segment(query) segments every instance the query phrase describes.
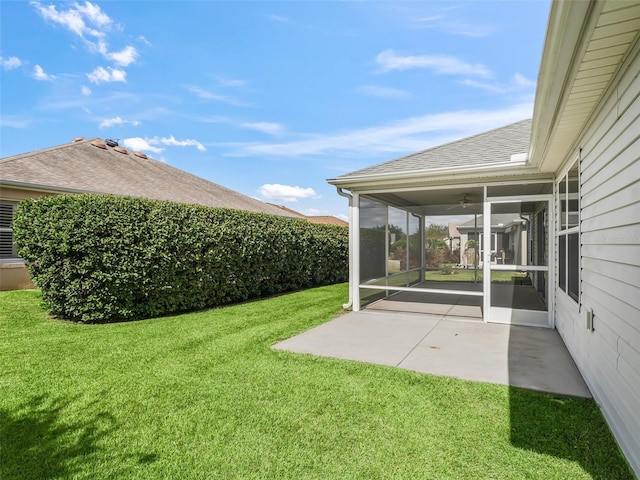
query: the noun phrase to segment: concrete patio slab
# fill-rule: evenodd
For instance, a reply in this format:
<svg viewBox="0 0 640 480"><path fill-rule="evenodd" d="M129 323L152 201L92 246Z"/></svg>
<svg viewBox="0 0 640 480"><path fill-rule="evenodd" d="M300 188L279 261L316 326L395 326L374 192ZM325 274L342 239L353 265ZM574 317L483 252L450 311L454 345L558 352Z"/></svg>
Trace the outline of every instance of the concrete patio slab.
<svg viewBox="0 0 640 480"><path fill-rule="evenodd" d="M355 314L347 314L277 344L272 348L302 353L367 362L391 366L398 366L416 345L416 339L423 339L439 322L440 318L405 314L382 315L366 312L359 312Z"/></svg>
<svg viewBox="0 0 640 480"><path fill-rule="evenodd" d="M501 384L554 393L591 398L590 392L557 331L551 329L482 323L475 320L454 320L443 316L379 311L352 312L273 346L275 349L398 367L429 374L448 376L469 380Z"/></svg>

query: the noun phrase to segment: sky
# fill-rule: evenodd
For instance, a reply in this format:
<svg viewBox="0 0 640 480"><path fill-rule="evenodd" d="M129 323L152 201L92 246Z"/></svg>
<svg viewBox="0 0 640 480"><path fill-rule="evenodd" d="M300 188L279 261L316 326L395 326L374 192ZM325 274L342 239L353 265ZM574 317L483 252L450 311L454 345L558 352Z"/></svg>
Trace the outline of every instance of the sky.
<svg viewBox="0 0 640 480"><path fill-rule="evenodd" d="M104 1L98 2L0 1L0 157L5 157L68 143L75 137L114 139L124 146L257 199L285 206L307 215L334 215L346 219L348 204L326 180L359 169L531 117L536 84L550 3L542 0L504 1L266 1Z"/></svg>

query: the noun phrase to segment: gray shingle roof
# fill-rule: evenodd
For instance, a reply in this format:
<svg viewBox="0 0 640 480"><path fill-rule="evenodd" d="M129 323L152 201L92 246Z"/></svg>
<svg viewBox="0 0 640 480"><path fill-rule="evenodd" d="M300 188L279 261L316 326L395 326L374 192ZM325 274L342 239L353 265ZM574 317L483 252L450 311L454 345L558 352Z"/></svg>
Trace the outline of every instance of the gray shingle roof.
<svg viewBox="0 0 640 480"><path fill-rule="evenodd" d="M521 220L517 213L509 213L495 214L495 213L491 215L491 221L492 227L496 227L502 225L507 226L511 225L515 222L520 222ZM463 230L472 229L477 225L477 228L481 231L483 227L483 215L478 215L476 219L472 219L464 223L457 226L458 230L463 229Z"/></svg>
<svg viewBox="0 0 640 480"><path fill-rule="evenodd" d="M195 204L244 210L284 216L293 216L282 209L249 197L151 158L140 158L131 152L121 153L108 145L105 150L94 146L91 142L98 139L91 139L0 159L0 183L7 185L17 183L37 189L68 190L95 193L105 193Z"/></svg>
<svg viewBox="0 0 640 480"><path fill-rule="evenodd" d="M338 179L371 175L380 175L434 169L451 168L509 162L512 155L517 154L527 153L529 149L531 126L531 120L528 119L493 130L468 137L379 164L339 176Z"/></svg>

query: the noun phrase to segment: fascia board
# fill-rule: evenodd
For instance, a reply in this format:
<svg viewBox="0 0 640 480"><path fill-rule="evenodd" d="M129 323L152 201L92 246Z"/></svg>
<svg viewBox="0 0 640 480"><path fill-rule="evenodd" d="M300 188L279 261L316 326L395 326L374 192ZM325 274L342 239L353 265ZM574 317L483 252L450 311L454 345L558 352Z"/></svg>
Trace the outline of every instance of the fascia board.
<svg viewBox="0 0 640 480"><path fill-rule="evenodd" d="M328 183L349 189L356 188L365 188L385 186L402 186L410 184L441 183L459 182L465 180L472 180L511 177L519 178L525 175L534 175L540 173L538 169L527 165L513 165L512 163L507 165L502 164L502 168L498 168L494 165L490 167L480 168L462 167L458 169L427 170L380 175L366 175L355 177L328 179Z"/></svg>
<svg viewBox="0 0 640 480"><path fill-rule="evenodd" d="M347 176L343 178L339 177L332 179L326 179L331 184L337 185L344 182L348 182L373 179L386 180L402 179L404 178L411 179L420 176L429 175L429 176L464 173L467 172L484 171L507 167L521 167L526 165L526 162L519 161L506 163L502 162L498 163L462 166L453 168L448 167L417 170L411 170L398 172L351 176Z"/></svg>

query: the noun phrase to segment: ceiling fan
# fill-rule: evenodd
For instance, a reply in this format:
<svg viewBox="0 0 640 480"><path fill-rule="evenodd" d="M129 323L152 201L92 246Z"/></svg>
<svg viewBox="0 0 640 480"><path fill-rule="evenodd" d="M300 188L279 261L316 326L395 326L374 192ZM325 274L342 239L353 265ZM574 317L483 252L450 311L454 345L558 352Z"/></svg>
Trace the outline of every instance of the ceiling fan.
<svg viewBox="0 0 640 480"><path fill-rule="evenodd" d="M462 198L457 202L457 205L455 205L449 208L450 209L460 208L466 209L466 208L475 206L476 204L469 199L469 195L468 193L464 193Z"/></svg>
<svg viewBox="0 0 640 480"><path fill-rule="evenodd" d="M463 198L458 201L458 203L462 208L466 208L474 203L469 199L467 194L466 192L463 196Z"/></svg>

